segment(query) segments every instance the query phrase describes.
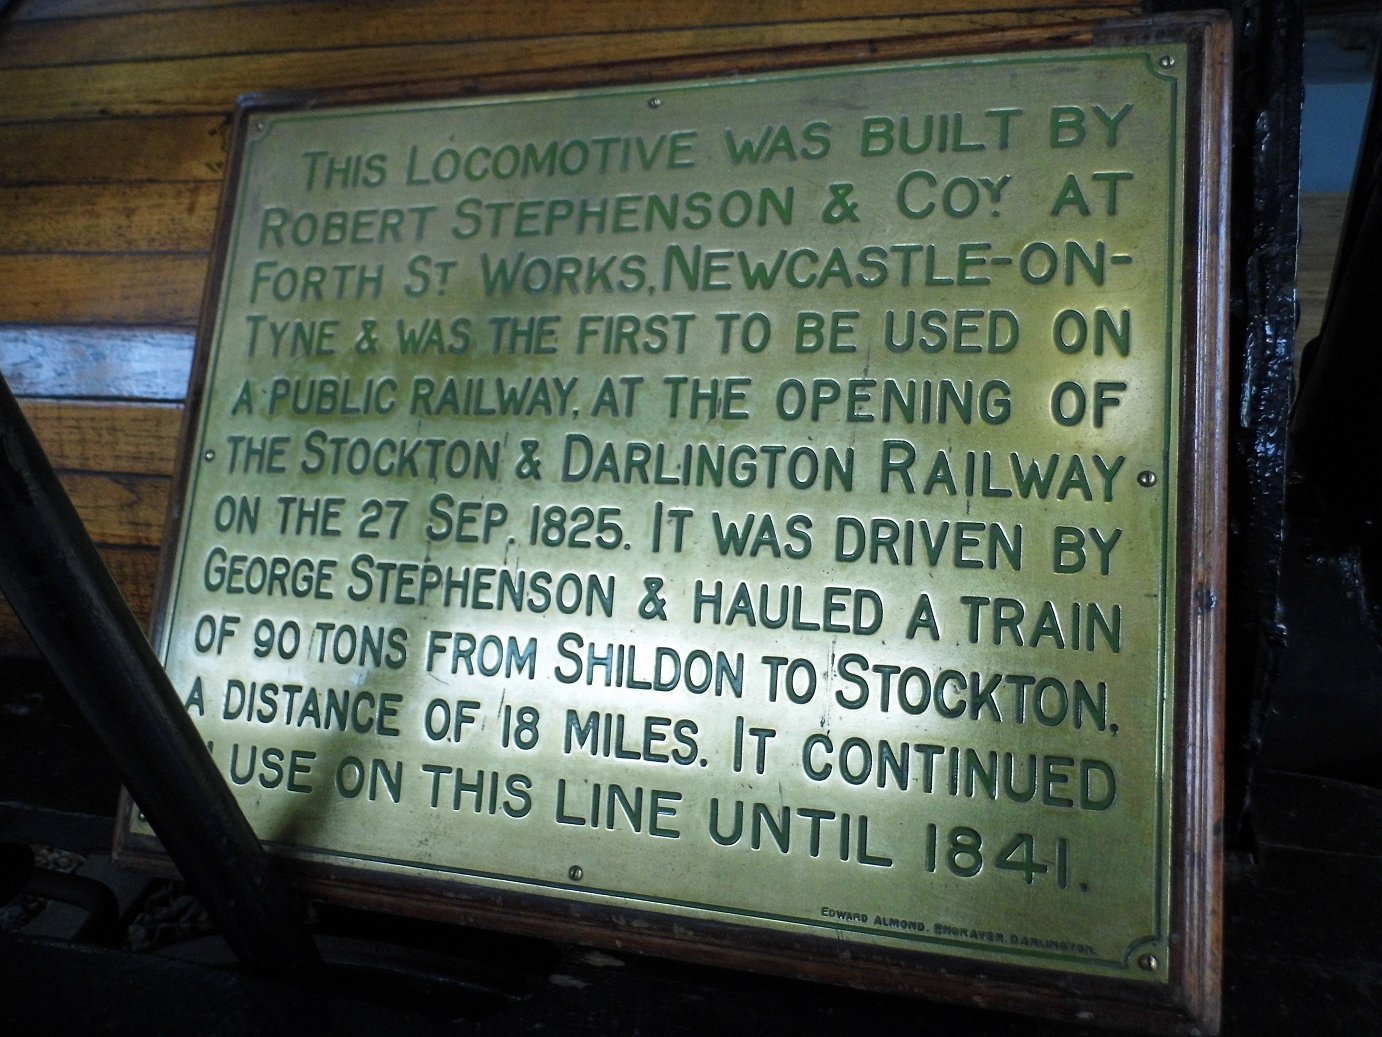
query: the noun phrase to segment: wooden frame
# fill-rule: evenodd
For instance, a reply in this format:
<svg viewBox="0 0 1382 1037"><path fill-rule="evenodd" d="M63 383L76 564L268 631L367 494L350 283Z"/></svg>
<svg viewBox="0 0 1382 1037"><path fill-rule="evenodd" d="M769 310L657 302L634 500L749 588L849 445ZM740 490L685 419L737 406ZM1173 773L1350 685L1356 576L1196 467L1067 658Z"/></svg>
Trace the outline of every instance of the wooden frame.
<svg viewBox="0 0 1382 1037"><path fill-rule="evenodd" d="M1175 609L1177 702L1171 784L1174 836L1169 939L1176 949L1168 982L1156 985L971 960L940 954L841 945L823 937L759 932L715 921L670 919L655 913L476 888L420 877L371 875L338 863L284 861L282 866L313 894L366 907L528 934L667 955L716 965L818 979L878 990L1162 1032L1212 1032L1217 1029L1219 987L1224 540L1225 252L1228 111L1228 26L1220 18L1193 16L1113 24L1092 34L1026 30L996 35L842 45L460 80L446 86L246 98L236 114L231 154L240 155L258 114L283 109L657 82L958 54L1084 46L1188 45L1182 320L1179 500L1173 504L1179 526ZM223 197L183 432L185 447L165 542L173 549L193 466L204 388L237 193L239 162L231 162ZM117 843L122 860L154 866L165 864L155 839L123 829ZM164 562L154 642L159 644L172 590L172 565Z"/></svg>

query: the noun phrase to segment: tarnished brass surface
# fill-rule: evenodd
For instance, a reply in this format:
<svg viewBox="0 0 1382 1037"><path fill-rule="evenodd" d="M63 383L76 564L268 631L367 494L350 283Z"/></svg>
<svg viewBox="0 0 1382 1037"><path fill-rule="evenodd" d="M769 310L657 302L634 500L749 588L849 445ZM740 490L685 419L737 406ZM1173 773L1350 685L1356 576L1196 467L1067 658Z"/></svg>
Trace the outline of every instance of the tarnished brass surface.
<svg viewBox="0 0 1382 1037"><path fill-rule="evenodd" d="M1175 557L1182 244L1183 46L937 61L558 94L259 115L246 146L161 650L173 680L260 835L280 851L361 868L868 944L1164 983L1168 976Z"/></svg>

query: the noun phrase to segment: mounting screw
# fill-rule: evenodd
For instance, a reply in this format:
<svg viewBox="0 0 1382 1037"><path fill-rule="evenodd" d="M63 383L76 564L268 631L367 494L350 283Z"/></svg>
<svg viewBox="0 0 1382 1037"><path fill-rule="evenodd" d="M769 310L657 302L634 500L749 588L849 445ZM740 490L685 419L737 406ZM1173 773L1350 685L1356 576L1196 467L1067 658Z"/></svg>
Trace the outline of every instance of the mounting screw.
<svg viewBox="0 0 1382 1037"><path fill-rule="evenodd" d="M204 461L208 463L214 461L216 455L214 450L209 449L204 452L203 457Z"/></svg>
<svg viewBox="0 0 1382 1037"><path fill-rule="evenodd" d="M1138 484L1146 489L1155 486L1157 482L1157 477L1155 473L1149 470L1144 470L1138 474L1137 479Z"/></svg>
<svg viewBox="0 0 1382 1037"><path fill-rule="evenodd" d="M568 871L568 876L571 881L580 882L583 878L583 869L577 865L572 865Z"/></svg>
<svg viewBox="0 0 1382 1037"><path fill-rule="evenodd" d="M1158 63L1162 69L1169 69L1174 67L1176 63L1175 58L1169 55L1165 55L1160 58Z"/></svg>
<svg viewBox="0 0 1382 1037"><path fill-rule="evenodd" d="M1145 953L1138 958L1138 964L1141 969L1149 972L1154 971L1159 967L1159 962L1156 956L1150 953Z"/></svg>
<svg viewBox="0 0 1382 1037"><path fill-rule="evenodd" d="M663 103L661 99L657 97L653 97L648 100L647 104L650 109L658 109Z"/></svg>

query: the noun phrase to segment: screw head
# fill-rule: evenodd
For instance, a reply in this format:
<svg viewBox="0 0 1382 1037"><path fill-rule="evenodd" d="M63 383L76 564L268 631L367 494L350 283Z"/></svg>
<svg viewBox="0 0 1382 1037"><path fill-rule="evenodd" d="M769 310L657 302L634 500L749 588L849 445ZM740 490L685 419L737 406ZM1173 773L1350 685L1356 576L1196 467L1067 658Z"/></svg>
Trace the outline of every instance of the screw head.
<svg viewBox="0 0 1382 1037"><path fill-rule="evenodd" d="M568 871L568 876L571 881L581 881L583 878L583 869L577 865L572 865Z"/></svg>
<svg viewBox="0 0 1382 1037"><path fill-rule="evenodd" d="M214 450L209 449L204 452L203 457L204 461L209 462L214 461L216 455Z"/></svg>
<svg viewBox="0 0 1382 1037"><path fill-rule="evenodd" d="M1175 58L1169 55L1165 55L1160 58L1158 63L1162 69L1169 69L1174 67L1176 63Z"/></svg>
<svg viewBox="0 0 1382 1037"><path fill-rule="evenodd" d="M1149 470L1144 470L1138 474L1137 479L1138 484L1146 489L1155 486L1157 482L1157 475L1153 472Z"/></svg>
<svg viewBox="0 0 1382 1037"><path fill-rule="evenodd" d="M650 109L656 109L662 106L662 98L654 97L648 99L647 104Z"/></svg>
<svg viewBox="0 0 1382 1037"><path fill-rule="evenodd" d="M1145 953L1138 958L1138 966L1145 971L1149 972L1154 971L1158 968L1159 964L1158 958L1153 954L1149 953Z"/></svg>

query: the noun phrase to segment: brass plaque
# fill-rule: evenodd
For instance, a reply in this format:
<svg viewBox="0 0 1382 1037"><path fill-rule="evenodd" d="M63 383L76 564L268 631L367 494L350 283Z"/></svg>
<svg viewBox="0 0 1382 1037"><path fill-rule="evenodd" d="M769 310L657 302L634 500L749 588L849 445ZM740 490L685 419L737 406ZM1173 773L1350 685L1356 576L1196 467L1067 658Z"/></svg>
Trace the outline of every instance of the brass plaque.
<svg viewBox="0 0 1382 1037"><path fill-rule="evenodd" d="M1172 975L1173 768L1176 738L1188 46L1157 45L953 58L450 100L255 111L246 116L158 650L207 745L261 838L280 855L347 868L385 886L420 878L502 904L514 896L688 927L723 924L868 953L916 952L1164 986Z"/></svg>

